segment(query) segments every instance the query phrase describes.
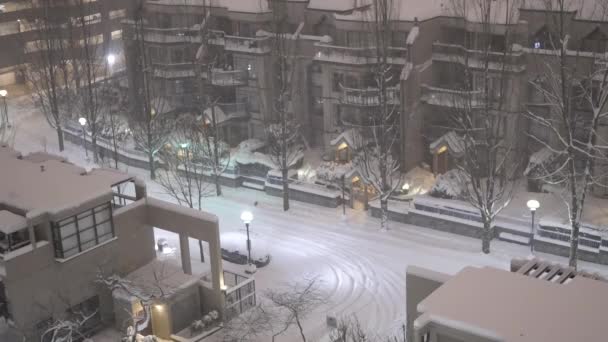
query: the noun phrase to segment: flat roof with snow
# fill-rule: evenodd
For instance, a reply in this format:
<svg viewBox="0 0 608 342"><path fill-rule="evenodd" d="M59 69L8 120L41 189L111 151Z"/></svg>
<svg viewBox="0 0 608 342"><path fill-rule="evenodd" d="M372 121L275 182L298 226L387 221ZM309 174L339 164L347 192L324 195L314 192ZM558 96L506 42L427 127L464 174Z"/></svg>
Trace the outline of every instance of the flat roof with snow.
<svg viewBox="0 0 608 342"><path fill-rule="evenodd" d="M583 277L575 277L567 283L562 284L550 282L520 274L488 267L482 268L467 267L446 282L418 305L418 310L421 314L414 324L419 324L424 321L442 324L475 334L490 335L501 341L514 342L535 342L542 341L561 342L584 341L605 341L608 334L608 283Z"/></svg>
<svg viewBox="0 0 608 342"><path fill-rule="evenodd" d="M55 215L67 209L78 207L84 203L88 203L102 197L110 196L113 185L129 180L133 177L115 170L107 169L95 169L88 172L82 168L67 162L63 158L40 152L22 158L19 153L8 147L0 147L0 163L1 167L0 186L0 209L8 210L15 214L24 216L28 213L35 215L46 213Z"/></svg>

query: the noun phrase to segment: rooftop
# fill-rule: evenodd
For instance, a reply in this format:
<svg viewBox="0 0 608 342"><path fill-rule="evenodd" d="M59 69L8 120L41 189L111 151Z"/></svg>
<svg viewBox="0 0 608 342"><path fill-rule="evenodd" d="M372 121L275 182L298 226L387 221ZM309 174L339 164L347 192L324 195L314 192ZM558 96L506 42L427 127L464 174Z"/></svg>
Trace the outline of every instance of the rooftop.
<svg viewBox="0 0 608 342"><path fill-rule="evenodd" d="M45 213L58 214L67 208L73 208L109 193L113 185L129 180L133 177L113 169L95 169L88 172L84 169L67 162L60 157L40 152L23 157L13 149L0 146L0 165L2 165L2 177L0 177L0 209L7 209L16 214L25 216L27 212L33 215ZM4 215L1 223L5 224Z"/></svg>
<svg viewBox="0 0 608 342"><path fill-rule="evenodd" d="M441 324L447 322L451 325L456 324L460 329L474 333L486 333L506 342L532 342L545 341L560 342L583 341L604 341L608 333L608 283L584 277L575 276L568 282L561 283L548 281L518 273L514 273L489 267L481 268L467 267L452 278L421 302L418 306L418 311L426 318Z"/></svg>

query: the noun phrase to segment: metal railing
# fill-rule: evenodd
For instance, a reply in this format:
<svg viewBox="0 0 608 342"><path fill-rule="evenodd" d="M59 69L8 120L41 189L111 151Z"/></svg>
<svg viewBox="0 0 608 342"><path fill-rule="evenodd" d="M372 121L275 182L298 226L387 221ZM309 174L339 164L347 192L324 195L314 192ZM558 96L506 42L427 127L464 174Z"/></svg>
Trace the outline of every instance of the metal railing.
<svg viewBox="0 0 608 342"><path fill-rule="evenodd" d="M348 88L341 85L340 102L344 104L363 106L376 106L380 105L380 92L378 88L359 89L357 88ZM399 100L400 90L398 86L393 86L386 89L387 104L399 104Z"/></svg>
<svg viewBox="0 0 608 342"><path fill-rule="evenodd" d="M272 40L270 36L260 37L246 37L226 35L223 31L211 30L209 32L209 43L217 45L223 45L226 50L261 54L262 53L270 53L272 46Z"/></svg>
<svg viewBox="0 0 608 342"><path fill-rule="evenodd" d="M429 104L446 107L455 108L482 107L484 102L482 91L465 91L446 88L435 87L424 84L421 87L423 100Z"/></svg>
<svg viewBox="0 0 608 342"><path fill-rule="evenodd" d="M508 52L488 51L468 49L461 45L440 43L436 43L433 43L432 50L433 54L437 54L449 56L453 56L455 61L460 61L467 58L471 61L483 61L487 60L491 63L496 63L519 64L525 65L526 61L523 52Z"/></svg>
<svg viewBox="0 0 608 342"><path fill-rule="evenodd" d="M320 60L324 60L348 64L357 64L376 63L378 54L376 47L351 47L331 45L319 43L314 44L318 49L315 59ZM395 64L402 64L406 63L408 56L408 49L403 47L389 47L387 57L388 63Z"/></svg>
<svg viewBox="0 0 608 342"><path fill-rule="evenodd" d="M246 85L248 81L248 70L231 70L213 69L211 73L211 84L218 86L229 86Z"/></svg>

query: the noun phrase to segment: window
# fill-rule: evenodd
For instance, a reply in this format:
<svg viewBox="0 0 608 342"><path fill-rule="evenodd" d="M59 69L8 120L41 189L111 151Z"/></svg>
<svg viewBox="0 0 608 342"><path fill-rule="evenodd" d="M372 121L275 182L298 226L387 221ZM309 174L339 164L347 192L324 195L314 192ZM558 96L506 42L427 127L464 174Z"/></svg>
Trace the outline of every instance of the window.
<svg viewBox="0 0 608 342"><path fill-rule="evenodd" d="M581 50L589 52L602 53L606 52L606 43L607 37L605 33L601 31L599 27L596 27L593 31L584 38L583 38Z"/></svg>
<svg viewBox="0 0 608 342"><path fill-rule="evenodd" d="M123 9L119 10L109 11L109 18L112 19L122 18L126 17L126 9Z"/></svg>
<svg viewBox="0 0 608 342"><path fill-rule="evenodd" d="M340 73L333 73L332 82L333 80L333 90L336 91L341 91L341 84L343 83L344 75Z"/></svg>
<svg viewBox="0 0 608 342"><path fill-rule="evenodd" d="M69 217L57 222L53 223L53 238L56 258L67 258L81 252L89 249L114 237L114 230L112 218L112 211L110 203L106 203L91 209L87 210L77 215Z"/></svg>
<svg viewBox="0 0 608 342"><path fill-rule="evenodd" d="M111 32L111 40L118 40L122 38L122 31L120 30L116 30Z"/></svg>

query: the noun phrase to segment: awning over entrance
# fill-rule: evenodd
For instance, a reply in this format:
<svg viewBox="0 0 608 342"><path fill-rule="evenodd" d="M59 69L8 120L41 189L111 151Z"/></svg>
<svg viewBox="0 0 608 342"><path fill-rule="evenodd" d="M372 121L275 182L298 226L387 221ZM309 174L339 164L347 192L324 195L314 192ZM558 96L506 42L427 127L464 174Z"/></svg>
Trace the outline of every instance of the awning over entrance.
<svg viewBox="0 0 608 342"><path fill-rule="evenodd" d="M462 137L458 136L454 131L450 131L432 142L429 146L430 152L434 155L440 154L446 151L451 155L458 158L464 153L465 147Z"/></svg>

